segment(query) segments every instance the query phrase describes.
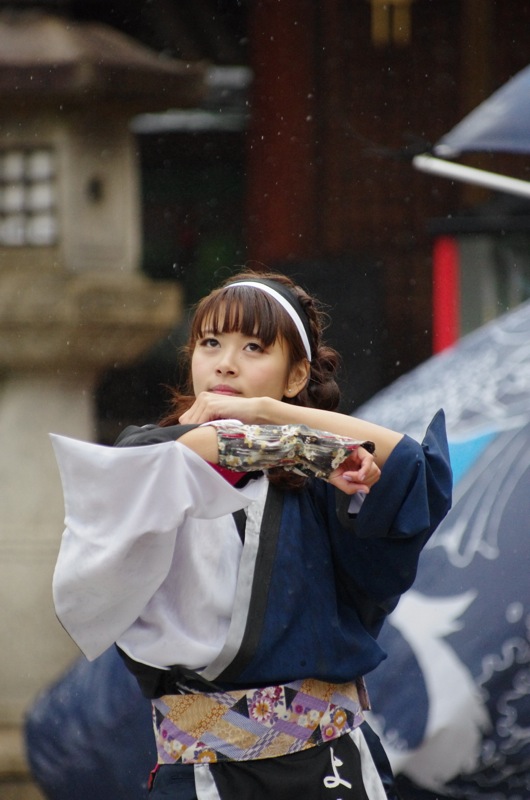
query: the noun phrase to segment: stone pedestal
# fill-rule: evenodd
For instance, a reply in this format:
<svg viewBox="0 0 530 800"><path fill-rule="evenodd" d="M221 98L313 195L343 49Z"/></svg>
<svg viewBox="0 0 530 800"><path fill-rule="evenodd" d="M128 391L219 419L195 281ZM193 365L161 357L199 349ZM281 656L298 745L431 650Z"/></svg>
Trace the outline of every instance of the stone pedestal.
<svg viewBox="0 0 530 800"><path fill-rule="evenodd" d="M0 384L0 560L0 641L4 644L0 667L0 797L15 800L37 800L42 796L29 780L23 737L22 723L25 711L41 689L54 680L80 653L55 618L51 595L51 582L64 518L61 487L47 431L57 431L70 436L90 439L93 433L91 387L87 380L62 378L52 374L18 374L14 373Z"/></svg>
<svg viewBox="0 0 530 800"><path fill-rule="evenodd" d="M28 704L41 688L58 674L79 653L55 618L51 595L51 581L63 524L62 492L48 432L52 431L90 440L93 432L90 382L68 380L52 375L14 375L2 383L0 399L0 476L1 498L0 561L0 601L3 612L0 616L0 639L4 644L0 670L0 719L5 724L14 724L20 721Z"/></svg>

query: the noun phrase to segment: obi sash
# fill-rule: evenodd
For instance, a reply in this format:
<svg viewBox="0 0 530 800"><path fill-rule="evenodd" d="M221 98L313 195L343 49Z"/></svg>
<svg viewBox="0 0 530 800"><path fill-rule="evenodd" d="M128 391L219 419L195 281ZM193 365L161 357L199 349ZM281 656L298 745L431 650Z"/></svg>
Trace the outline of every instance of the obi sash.
<svg viewBox="0 0 530 800"><path fill-rule="evenodd" d="M215 763L223 761L246 761L277 757L296 753L337 739L357 728L364 720L363 711L370 707L363 679L344 684L333 684L311 679L305 679L283 685L244 690L165 695L152 701L154 728L159 764L186 764Z"/></svg>

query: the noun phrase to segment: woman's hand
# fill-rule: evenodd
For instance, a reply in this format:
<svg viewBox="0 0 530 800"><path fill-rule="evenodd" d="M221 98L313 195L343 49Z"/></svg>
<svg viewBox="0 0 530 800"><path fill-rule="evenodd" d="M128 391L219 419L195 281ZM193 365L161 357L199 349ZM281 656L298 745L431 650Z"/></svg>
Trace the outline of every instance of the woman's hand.
<svg viewBox="0 0 530 800"><path fill-rule="evenodd" d="M201 392L196 398L193 404L179 419L180 424L199 424L224 419L236 419L247 424L254 424L258 418L258 410L260 398L248 398L235 395L221 394L210 392Z"/></svg>
<svg viewBox="0 0 530 800"><path fill-rule="evenodd" d="M360 446L355 453L350 456L335 470L331 474L327 481L349 496L359 492L368 493L370 489L380 478L381 471L375 462L373 455Z"/></svg>

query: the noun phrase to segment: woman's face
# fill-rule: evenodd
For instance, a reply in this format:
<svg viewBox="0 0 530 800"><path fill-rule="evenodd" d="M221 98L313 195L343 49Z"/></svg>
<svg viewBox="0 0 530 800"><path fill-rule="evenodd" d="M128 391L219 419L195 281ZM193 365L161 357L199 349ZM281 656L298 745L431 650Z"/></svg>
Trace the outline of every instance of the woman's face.
<svg viewBox="0 0 530 800"><path fill-rule="evenodd" d="M280 400L285 396L289 382L290 372L288 347L282 339L277 339L272 345L265 347L259 339L239 332L218 333L210 332L206 326L202 337L197 340L192 356L191 367L193 388L195 396L204 391L227 395L247 397L258 397L265 396Z"/></svg>

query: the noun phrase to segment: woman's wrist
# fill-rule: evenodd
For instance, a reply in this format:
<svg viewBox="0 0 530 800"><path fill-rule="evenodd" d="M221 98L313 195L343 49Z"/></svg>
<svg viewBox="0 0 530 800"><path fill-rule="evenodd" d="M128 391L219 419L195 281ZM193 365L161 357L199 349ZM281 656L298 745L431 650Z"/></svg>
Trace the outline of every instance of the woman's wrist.
<svg viewBox="0 0 530 800"><path fill-rule="evenodd" d="M280 400L278 400L266 396L257 398L258 403L254 423L264 425L279 424L287 424L287 421L284 421L282 413L284 408L287 404Z"/></svg>

